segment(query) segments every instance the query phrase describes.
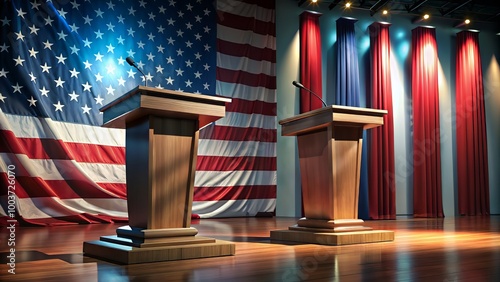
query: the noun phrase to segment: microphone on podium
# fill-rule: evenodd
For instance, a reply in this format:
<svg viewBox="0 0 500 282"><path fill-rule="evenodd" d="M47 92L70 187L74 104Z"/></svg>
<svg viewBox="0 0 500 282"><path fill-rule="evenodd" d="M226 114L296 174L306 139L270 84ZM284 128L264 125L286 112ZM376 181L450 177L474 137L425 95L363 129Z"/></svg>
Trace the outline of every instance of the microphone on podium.
<svg viewBox="0 0 500 282"><path fill-rule="evenodd" d="M320 100L321 100L322 104L326 107L327 107L327 105L323 99L316 94L316 93L309 89L305 87L300 83L296 81L293 81L292 83L294 86L305 90L312 94Z"/></svg>
<svg viewBox="0 0 500 282"><path fill-rule="evenodd" d="M127 57L126 60L129 65L134 67L135 68L141 73L143 77L145 82L145 86L147 86L147 79L144 73L143 72L138 66L135 62L131 57Z"/></svg>

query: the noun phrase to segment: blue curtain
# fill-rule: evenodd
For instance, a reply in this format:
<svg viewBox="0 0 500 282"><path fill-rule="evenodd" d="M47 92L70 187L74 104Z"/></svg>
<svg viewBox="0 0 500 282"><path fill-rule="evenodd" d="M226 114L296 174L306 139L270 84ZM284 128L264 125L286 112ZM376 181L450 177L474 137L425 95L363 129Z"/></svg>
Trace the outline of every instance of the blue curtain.
<svg viewBox="0 0 500 282"><path fill-rule="evenodd" d="M336 90L333 104L347 106L360 106L360 81L358 63L358 56L354 24L358 21L354 18L341 17L337 21L337 53ZM360 179L358 211L358 217L362 219L369 219L368 184L366 133L364 133L362 138L366 141L363 143Z"/></svg>

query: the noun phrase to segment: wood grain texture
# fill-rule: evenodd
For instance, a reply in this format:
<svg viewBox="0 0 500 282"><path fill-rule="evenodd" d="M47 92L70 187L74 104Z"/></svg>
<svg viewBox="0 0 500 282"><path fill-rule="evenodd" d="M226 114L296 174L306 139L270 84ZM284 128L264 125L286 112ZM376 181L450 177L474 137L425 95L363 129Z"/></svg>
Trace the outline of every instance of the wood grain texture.
<svg viewBox="0 0 500 282"><path fill-rule="evenodd" d="M7 255L10 247L5 244L10 236L3 227L0 236L0 281L75 281L79 282L100 281L337 281L498 281L500 270L498 266L500 255L500 216L483 217L447 217L443 219L409 219L401 217L395 220L368 221L363 224L379 230L394 230L396 240L388 242L334 246L301 243L271 242L270 231L284 229L296 222L298 218L243 218L205 219L193 221L191 225L199 230L200 235L234 242L236 251L235 256L126 265L115 264L84 256L82 252L82 242L100 239L100 235L113 233L121 224L102 224L47 227L17 227L16 232L16 275L8 274Z"/></svg>

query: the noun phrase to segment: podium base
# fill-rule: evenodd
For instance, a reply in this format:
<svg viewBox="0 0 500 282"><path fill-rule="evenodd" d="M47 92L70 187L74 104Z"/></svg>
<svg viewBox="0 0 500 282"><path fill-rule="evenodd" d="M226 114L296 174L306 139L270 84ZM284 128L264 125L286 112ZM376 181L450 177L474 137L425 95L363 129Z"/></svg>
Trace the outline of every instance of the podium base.
<svg viewBox="0 0 500 282"><path fill-rule="evenodd" d="M372 230L344 232L318 232L312 231L290 230L275 230L270 232L271 241L289 241L294 242L315 244L324 245L332 245L336 246L345 245L370 243L392 241L394 240L394 232L387 230Z"/></svg>
<svg viewBox="0 0 500 282"><path fill-rule="evenodd" d="M198 231L194 228L139 229L128 226L124 226L117 229L117 235L101 236L100 240L84 242L83 247L84 254L88 256L124 264L130 264L154 262L213 257L235 255L235 244L230 242L219 240L212 238L197 236Z"/></svg>

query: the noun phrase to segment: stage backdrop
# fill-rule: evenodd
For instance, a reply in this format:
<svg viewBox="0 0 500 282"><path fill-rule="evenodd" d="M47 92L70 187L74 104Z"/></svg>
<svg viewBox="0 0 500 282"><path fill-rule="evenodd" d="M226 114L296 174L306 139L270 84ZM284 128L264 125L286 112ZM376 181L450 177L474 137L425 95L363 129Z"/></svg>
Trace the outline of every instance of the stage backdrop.
<svg viewBox="0 0 500 282"><path fill-rule="evenodd" d="M102 118L99 108L139 85L197 93L230 97L233 102L227 106L227 117L201 130L194 195L193 214L203 217L251 216L261 212L273 212L275 208L276 186L276 154L275 1L240 1L230 0L208 1L103 1L91 0L55 1L8 1L3 3L0 13L0 136L0 221L3 226L13 219L21 224L47 225L125 221L127 216L126 197L124 130L101 128ZM133 58L145 76L126 63L127 56Z"/></svg>

